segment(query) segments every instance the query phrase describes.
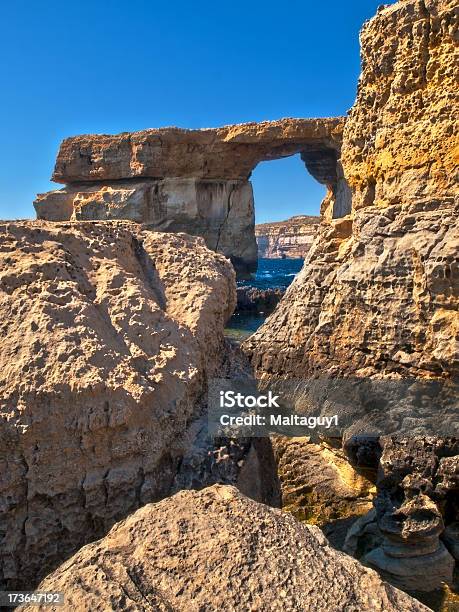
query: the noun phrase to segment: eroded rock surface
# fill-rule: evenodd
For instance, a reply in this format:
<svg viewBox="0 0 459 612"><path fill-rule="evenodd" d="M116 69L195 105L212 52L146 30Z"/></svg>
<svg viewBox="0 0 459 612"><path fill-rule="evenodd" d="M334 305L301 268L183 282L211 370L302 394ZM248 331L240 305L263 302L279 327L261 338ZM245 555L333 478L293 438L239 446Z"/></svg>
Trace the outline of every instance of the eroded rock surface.
<svg viewBox="0 0 459 612"><path fill-rule="evenodd" d="M378 570L394 584L413 591L431 591L443 583L452 584L455 560L440 538L445 530L445 521L450 521L457 516L459 485L459 441L452 439L411 437L407 438L387 437L382 440L383 453L381 458L378 482L378 494L375 502L377 523L383 538L382 545L365 555L365 562ZM453 528L449 528L449 548L453 542Z"/></svg>
<svg viewBox="0 0 459 612"><path fill-rule="evenodd" d="M272 441L282 486L283 507L294 514L300 520L305 520L309 523L323 526L333 521L357 516L365 513L371 509L375 485L369 478L370 474L358 474L348 462L341 451L325 442L313 443L308 437L300 438L289 438L281 436L274 436Z"/></svg>
<svg viewBox="0 0 459 612"><path fill-rule="evenodd" d="M416 376L450 376L459 372L459 354L457 350L459 283L458 255L459 244L457 168L453 164L457 130L457 96L453 81L458 75L458 64L454 61L455 3L449 1L423 2L413 0L396 3L382 10L364 26L362 34L362 71L357 99L345 126L341 162L353 193L353 213L341 219L323 222L302 271L289 289L280 307L247 343L260 376L287 375L301 377L319 371L351 373L361 376L400 374ZM375 197L363 197L367 190Z"/></svg>
<svg viewBox="0 0 459 612"><path fill-rule="evenodd" d="M129 222L91 223L1 222L0 233L0 588L30 588L45 573L88 541L104 534L113 523L147 502L163 497L171 489L183 448L181 440L189 423L196 417L207 376L220 366L224 324L235 308L235 280L233 268L225 258L208 250L200 237L139 231L139 226Z"/></svg>
<svg viewBox="0 0 459 612"><path fill-rule="evenodd" d="M67 138L61 145L52 179L57 182L70 183L85 181L118 180L129 178L140 178L194 177L208 179L247 179L254 168L259 162L303 152L312 159L315 152L320 159L322 151L329 152L330 159L339 150L344 122L341 118L290 119L233 125L212 129L190 130L172 127L146 130L116 135L86 135ZM332 163L330 171L325 163L317 161L310 173L323 177L335 171Z"/></svg>
<svg viewBox="0 0 459 612"><path fill-rule="evenodd" d="M67 606L73 610L210 610L304 611L310 610L375 612L414 612L428 609L414 599L382 581L375 572L362 566L355 560L332 549L318 528L299 523L291 516L248 499L232 487L217 485L198 492L182 492L157 504L149 504L114 527L104 539L85 547L41 583L40 590L65 592Z"/></svg>
<svg viewBox="0 0 459 612"><path fill-rule="evenodd" d="M203 180L192 177L119 181L111 183L93 183L71 184L60 190L38 195L34 203L38 218L53 221L67 220L102 220L125 219L144 224L152 230L164 232L182 232L203 237L208 247L231 258L236 269L242 274L256 270L257 250L253 229L254 225L254 206L251 182L240 180Z"/></svg>
<svg viewBox="0 0 459 612"><path fill-rule="evenodd" d="M450 0L406 0L379 9L377 15L362 27L362 69L357 98L345 124L340 165L351 195L352 211L338 219L328 195L322 206L322 224L303 268L272 315L244 344L262 384L281 385L298 412L339 414L345 443L355 434L377 438L379 434L440 435L451 440L459 434L457 377L459 373L458 329L459 281L459 200L457 154L458 113L457 4ZM457 521L457 508L449 513L428 491L425 497L395 501L389 496L401 523L410 522L414 553L404 570L408 589L417 564L425 572L423 521L432 522L431 544L442 557L435 575L435 559L430 564L428 588L434 588L451 575L451 562L438 540L444 524ZM427 489L436 488L428 461L424 469ZM375 381L374 393L368 394L368 380ZM445 459L445 471L458 457Z"/></svg>

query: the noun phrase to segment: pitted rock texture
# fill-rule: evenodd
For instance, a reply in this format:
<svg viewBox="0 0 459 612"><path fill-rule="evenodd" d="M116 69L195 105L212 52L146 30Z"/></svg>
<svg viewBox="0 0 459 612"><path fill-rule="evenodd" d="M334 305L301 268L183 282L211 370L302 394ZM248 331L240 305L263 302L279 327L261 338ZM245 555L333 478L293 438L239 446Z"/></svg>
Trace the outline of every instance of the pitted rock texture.
<svg viewBox="0 0 459 612"><path fill-rule="evenodd" d="M300 215L296 216L284 221L260 224L255 226L255 232L258 248L258 256L264 258L304 258L310 249L317 231L320 221L320 217Z"/></svg>
<svg viewBox="0 0 459 612"><path fill-rule="evenodd" d="M192 178L169 178L158 180L151 179L122 181L104 184L100 183L72 184L60 190L38 195L34 203L38 218L52 221L73 220L102 220L125 219L144 224L152 230L164 232L182 232L203 237L208 248L230 257L236 270L242 275L255 271L257 264L257 248L254 233L254 207L252 185L246 180L203 180Z"/></svg>
<svg viewBox="0 0 459 612"><path fill-rule="evenodd" d="M206 379L218 367L223 344L223 327L235 306L235 276L229 261L204 247L202 239L179 234L162 234L139 230L139 226L130 222L90 223L1 222L0 227L0 557L0 588L32 587L39 578L88 541L104 534L115 522L142 505L169 493L181 455L180 444L188 423L195 417Z"/></svg>
<svg viewBox="0 0 459 612"><path fill-rule="evenodd" d="M198 492L181 492L157 504L149 504L115 526L105 538L85 547L40 584L40 591L64 591L68 608L74 610L133 610L217 611L256 610L261 612L319 610L338 612L344 610L364 612L411 612L429 610L425 606L381 580L377 574L346 555L334 551L318 528L301 524L287 514L248 499L232 487L217 485Z"/></svg>
<svg viewBox="0 0 459 612"><path fill-rule="evenodd" d="M352 434L377 436L383 433L458 436L459 307L459 192L457 147L458 121L457 3L450 0L405 0L383 8L362 29L362 68L357 97L345 125L340 164L352 197L351 213L337 219L328 195L323 204L321 226L303 268L265 324L243 344L263 384L290 386L292 403L298 411L310 411L312 401L328 414L338 414L346 442ZM394 484L393 522L410 523L411 558L386 566L386 556L373 564L398 576L398 583L410 588L428 572L423 588L435 588L442 580L451 578L451 558L439 540L443 522L457 520L457 508L450 517L444 507L428 494L426 499L405 492L405 483ZM429 542L436 548L427 564L422 552L427 550L422 527L431 524ZM381 382L380 392L370 397L358 391L368 380ZM337 379L350 380L349 393L336 394ZM453 480L449 458L444 466L446 483ZM397 380L407 390L400 402L397 398ZM426 475L427 488L436 487L431 475ZM443 382L442 392L437 396L438 382ZM405 449L407 463L412 455Z"/></svg>
<svg viewBox="0 0 459 612"><path fill-rule="evenodd" d="M380 10L376 16L365 24L360 35L362 54L362 69L356 102L350 112L345 128L342 155L344 173L352 192L354 210L370 206L383 207L412 203L441 208L458 200L458 163L457 140L459 64L457 60L458 26L458 9L456 0L403 0Z"/></svg>
<svg viewBox="0 0 459 612"><path fill-rule="evenodd" d="M458 328L459 278L459 195L457 167L453 166L458 128L457 88L452 85L459 71L453 50L457 17L456 3L444 0L430 1L406 0L382 9L364 26L362 34L362 73L356 102L345 125L341 162L352 193L353 212L341 219L329 220L325 205L324 220L302 271L287 292L278 309L245 344L260 377L291 376L302 378L318 371L369 376L450 377L459 373Z"/></svg>

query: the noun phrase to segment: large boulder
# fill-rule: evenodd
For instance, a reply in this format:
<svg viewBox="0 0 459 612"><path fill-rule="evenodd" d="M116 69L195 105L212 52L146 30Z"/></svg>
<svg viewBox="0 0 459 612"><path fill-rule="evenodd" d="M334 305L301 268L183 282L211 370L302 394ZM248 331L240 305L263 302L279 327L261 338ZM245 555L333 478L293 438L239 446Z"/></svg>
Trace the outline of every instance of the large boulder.
<svg viewBox="0 0 459 612"><path fill-rule="evenodd" d="M233 268L225 258L208 250L200 237L140 231L136 224L125 222L93 223L1 222L0 233L0 589L34 586L38 579L88 541L104 534L115 522L142 505L170 492L182 454L181 438L198 412L207 377L217 369L222 351L224 324L235 308L235 280Z"/></svg>
<svg viewBox="0 0 459 612"><path fill-rule="evenodd" d="M254 610L262 612L318 610L330 612L352 611L359 612L419 612L427 610L422 604L381 580L377 574L350 557L332 549L318 528L299 523L292 516L248 499L232 487L217 485L198 492L181 492L156 504L149 504L115 526L105 538L83 548L39 585L41 591L64 592L66 609L111 611L126 610L138 611L151 610L215 611Z"/></svg>

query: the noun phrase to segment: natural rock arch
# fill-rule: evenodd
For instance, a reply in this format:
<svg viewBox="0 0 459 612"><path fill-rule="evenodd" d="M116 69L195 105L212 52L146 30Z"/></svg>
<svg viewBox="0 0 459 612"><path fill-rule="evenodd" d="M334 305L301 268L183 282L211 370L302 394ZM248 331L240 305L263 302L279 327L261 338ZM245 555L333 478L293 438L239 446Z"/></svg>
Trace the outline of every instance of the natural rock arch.
<svg viewBox="0 0 459 612"><path fill-rule="evenodd" d="M310 174L329 189L322 208L323 216L340 217L350 212L351 202L350 195L339 160L345 118L324 118L319 119L283 119L278 121L232 125L214 129L192 130L165 128L115 135L85 135L65 139L61 145L52 179L66 185L63 189L39 195L34 203L38 218L57 221L73 219L82 220L131 219L161 231L184 232L202 236L209 247L230 257L239 273L255 272L257 263L257 249L254 230L254 203L250 175L258 163L299 154Z"/></svg>

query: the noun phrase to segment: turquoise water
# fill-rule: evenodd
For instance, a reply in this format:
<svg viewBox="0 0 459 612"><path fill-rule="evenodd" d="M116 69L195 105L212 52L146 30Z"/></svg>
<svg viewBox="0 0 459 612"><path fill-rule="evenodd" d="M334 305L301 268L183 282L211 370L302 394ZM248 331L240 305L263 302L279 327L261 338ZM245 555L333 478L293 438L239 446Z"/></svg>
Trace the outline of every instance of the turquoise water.
<svg viewBox="0 0 459 612"><path fill-rule="evenodd" d="M262 258L258 260L258 267L256 275L253 279L242 281L238 281L238 286L253 286L261 289L274 288L281 288L286 289L291 283L296 275L302 269L304 259L270 259Z"/></svg>
<svg viewBox="0 0 459 612"><path fill-rule="evenodd" d="M263 258L258 260L258 269L256 275L251 280L238 281L238 286L252 286L260 289L277 288L286 289L291 283L302 267L303 263L303 259L267 259ZM236 313L231 318L227 325L225 332L226 336L239 341L242 341L256 331L263 323L266 317L257 313Z"/></svg>

